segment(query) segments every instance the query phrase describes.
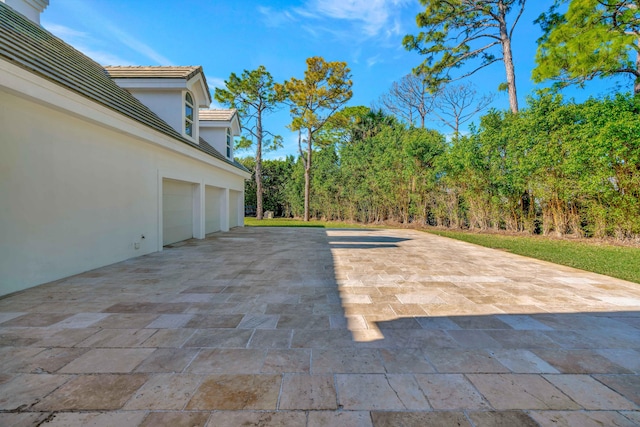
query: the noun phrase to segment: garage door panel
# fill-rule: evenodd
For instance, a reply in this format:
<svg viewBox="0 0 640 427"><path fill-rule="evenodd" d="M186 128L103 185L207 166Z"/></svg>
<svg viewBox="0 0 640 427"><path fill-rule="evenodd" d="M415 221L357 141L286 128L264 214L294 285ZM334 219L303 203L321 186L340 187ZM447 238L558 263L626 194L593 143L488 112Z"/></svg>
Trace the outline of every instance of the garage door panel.
<svg viewBox="0 0 640 427"><path fill-rule="evenodd" d="M239 226L238 217L238 203L240 196L240 192L230 190L229 193L229 227L231 228Z"/></svg>
<svg viewBox="0 0 640 427"><path fill-rule="evenodd" d="M224 194L224 190L220 188L208 186L205 189L205 233L207 234L219 231L221 230L221 214L222 198Z"/></svg>
<svg viewBox="0 0 640 427"><path fill-rule="evenodd" d="M191 238L193 237L193 195L192 184L180 181L164 179L163 182L163 245L167 245Z"/></svg>

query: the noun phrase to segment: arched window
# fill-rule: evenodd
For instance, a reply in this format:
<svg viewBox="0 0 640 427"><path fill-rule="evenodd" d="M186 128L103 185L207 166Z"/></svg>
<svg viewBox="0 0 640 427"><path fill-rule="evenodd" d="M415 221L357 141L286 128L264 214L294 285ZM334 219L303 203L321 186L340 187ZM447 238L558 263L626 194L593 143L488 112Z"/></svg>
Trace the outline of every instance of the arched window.
<svg viewBox="0 0 640 427"><path fill-rule="evenodd" d="M231 158L232 150L232 141L231 132L229 128L227 128L226 131L226 154L228 158Z"/></svg>
<svg viewBox="0 0 640 427"><path fill-rule="evenodd" d="M186 91L185 98L185 134L192 137L193 136L194 108L194 102L192 97L190 93Z"/></svg>

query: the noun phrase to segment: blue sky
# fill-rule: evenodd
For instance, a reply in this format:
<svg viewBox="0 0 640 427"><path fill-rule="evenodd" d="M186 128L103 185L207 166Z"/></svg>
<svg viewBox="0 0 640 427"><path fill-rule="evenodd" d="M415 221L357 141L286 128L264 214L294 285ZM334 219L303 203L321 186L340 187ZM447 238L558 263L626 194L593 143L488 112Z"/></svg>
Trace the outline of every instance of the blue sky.
<svg viewBox="0 0 640 427"><path fill-rule="evenodd" d="M303 78L307 57L322 56L328 61L346 61L352 72L354 95L349 104L369 106L393 84L423 60L417 53L405 51L400 42L404 35L418 33L414 18L421 9L418 0L207 0L158 1L142 0L52 0L42 16L42 26L103 65L202 65L212 92L216 86L222 86L232 72L239 74L245 69L252 70L263 64L278 82L292 77ZM539 29L532 21L550 6L553 0L531 0L515 32L513 47L520 105L524 106L526 97L537 87L530 81ZM265 118L267 129L284 137L284 148L265 156L271 158L297 153L296 137L285 128L290 120L287 108ZM503 64L497 63L476 74L471 80L480 94L495 92L499 84L505 80ZM576 89L567 90L566 95L581 101L591 95L599 97L615 90L615 81L597 81L580 90ZM496 94L492 107L508 109L507 93ZM427 126L447 132L438 122L430 122Z"/></svg>

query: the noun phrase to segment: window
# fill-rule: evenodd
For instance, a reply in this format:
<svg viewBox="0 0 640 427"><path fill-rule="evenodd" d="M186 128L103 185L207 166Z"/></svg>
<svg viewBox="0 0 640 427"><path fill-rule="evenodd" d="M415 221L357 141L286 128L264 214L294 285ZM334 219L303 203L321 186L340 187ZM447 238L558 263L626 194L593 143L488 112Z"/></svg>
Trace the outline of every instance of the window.
<svg viewBox="0 0 640 427"><path fill-rule="evenodd" d="M232 141L231 132L229 128L227 128L226 131L226 154L228 158L231 158L232 150Z"/></svg>
<svg viewBox="0 0 640 427"><path fill-rule="evenodd" d="M187 92L185 95L185 134L192 137L193 135L193 127L194 117L193 113L194 109L194 102L191 94Z"/></svg>

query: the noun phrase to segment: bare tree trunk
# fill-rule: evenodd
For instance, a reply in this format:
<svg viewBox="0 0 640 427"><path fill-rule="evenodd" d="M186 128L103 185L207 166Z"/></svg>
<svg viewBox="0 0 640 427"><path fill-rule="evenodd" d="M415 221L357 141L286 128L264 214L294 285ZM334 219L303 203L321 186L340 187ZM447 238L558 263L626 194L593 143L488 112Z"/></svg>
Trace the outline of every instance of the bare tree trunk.
<svg viewBox="0 0 640 427"><path fill-rule="evenodd" d="M501 13L500 17L499 26L501 42L503 50L503 59L506 73L510 108L513 114L518 112L518 102L517 98L515 74L511 45L511 41L506 22L506 5L501 1L499 8Z"/></svg>
<svg viewBox="0 0 640 427"><path fill-rule="evenodd" d="M506 73L508 88L509 102L512 113L518 113L518 104L516 88L515 71L513 61L511 46L511 41L508 35L506 26L501 23L500 28L501 36L502 40L503 54Z"/></svg>
<svg viewBox="0 0 640 427"><path fill-rule="evenodd" d="M640 37L637 42L639 49L636 55L636 72L637 70L636 78L634 84L634 95L640 95Z"/></svg>
<svg viewBox="0 0 640 427"><path fill-rule="evenodd" d="M256 121L256 131L257 139L255 172L256 186L256 198L257 202L256 211L256 217L259 221L263 219L263 194L262 171L262 142L263 136L261 118L261 112L259 109Z"/></svg>
<svg viewBox="0 0 640 427"><path fill-rule="evenodd" d="M308 129L307 148L307 159L304 165L305 167L305 178L304 201L304 221L307 222L309 221L310 194L310 173L312 158L312 138L311 129Z"/></svg>

